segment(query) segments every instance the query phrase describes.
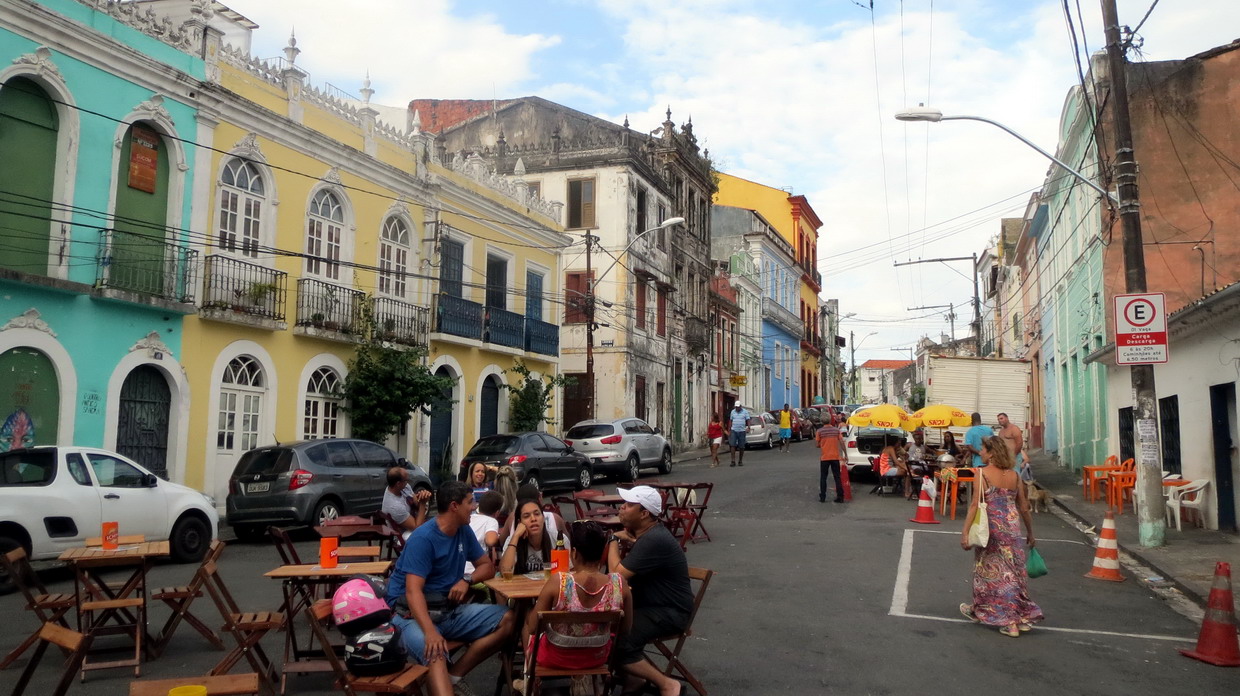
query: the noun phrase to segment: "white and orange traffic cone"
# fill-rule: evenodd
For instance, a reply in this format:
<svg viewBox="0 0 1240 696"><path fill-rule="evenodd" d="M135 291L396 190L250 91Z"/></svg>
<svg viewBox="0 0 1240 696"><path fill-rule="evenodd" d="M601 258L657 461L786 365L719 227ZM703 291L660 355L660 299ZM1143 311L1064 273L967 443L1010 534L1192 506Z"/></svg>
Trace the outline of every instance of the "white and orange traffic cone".
<svg viewBox="0 0 1240 696"><path fill-rule="evenodd" d="M923 524L941 524L935 517L933 502L930 498L926 489L923 487L920 491L916 516L908 521Z"/></svg>
<svg viewBox="0 0 1240 696"><path fill-rule="evenodd" d="M1227 562L1218 562L1196 648L1195 650L1180 649L1181 654L1219 666L1240 666L1240 645L1237 638L1237 626L1231 585L1230 566Z"/></svg>
<svg viewBox="0 0 1240 696"><path fill-rule="evenodd" d="M1106 514L1097 545L1096 552L1092 567L1085 577L1116 582L1121 582L1125 580L1119 569L1118 548L1117 537L1113 513L1108 510Z"/></svg>

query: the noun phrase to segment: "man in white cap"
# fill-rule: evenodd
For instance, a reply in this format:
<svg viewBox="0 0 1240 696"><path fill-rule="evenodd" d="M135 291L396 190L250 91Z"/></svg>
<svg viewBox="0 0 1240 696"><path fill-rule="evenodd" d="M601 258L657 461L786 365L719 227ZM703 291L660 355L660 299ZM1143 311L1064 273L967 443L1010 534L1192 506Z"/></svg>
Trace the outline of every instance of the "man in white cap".
<svg viewBox="0 0 1240 696"><path fill-rule="evenodd" d="M686 557L678 542L658 518L664 510L659 492L649 485L617 490L625 502L619 509L619 516L625 530L617 533L608 548L608 562L610 570L620 573L631 586L634 606L632 627L616 644L617 655L632 683L626 685L625 692L639 688L642 680L654 683L662 696L675 696L681 693L681 684L664 673L644 657L644 646L653 639L682 632L686 628L693 604ZM633 542L632 550L621 560L619 542Z"/></svg>
<svg viewBox="0 0 1240 696"><path fill-rule="evenodd" d="M743 467L743 456L746 445L746 440L748 425L748 421L751 416L750 412L744 409L741 402L736 401L733 410L729 413L730 429L729 435L730 443L731 466L738 466L738 451L739 453L739 465Z"/></svg>

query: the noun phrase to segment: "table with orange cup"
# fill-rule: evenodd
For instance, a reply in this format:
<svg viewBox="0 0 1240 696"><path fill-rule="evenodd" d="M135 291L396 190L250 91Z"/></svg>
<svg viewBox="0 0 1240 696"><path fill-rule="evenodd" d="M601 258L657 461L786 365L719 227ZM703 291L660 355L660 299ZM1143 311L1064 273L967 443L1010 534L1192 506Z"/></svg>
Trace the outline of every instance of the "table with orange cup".
<svg viewBox="0 0 1240 696"><path fill-rule="evenodd" d="M514 677L514 664L526 616L532 608L546 583L546 577L533 578L518 574L506 580L499 576L483 581L485 585L495 593L497 603L510 603L515 617L512 641L501 651L502 666L500 675L504 685L511 685Z"/></svg>

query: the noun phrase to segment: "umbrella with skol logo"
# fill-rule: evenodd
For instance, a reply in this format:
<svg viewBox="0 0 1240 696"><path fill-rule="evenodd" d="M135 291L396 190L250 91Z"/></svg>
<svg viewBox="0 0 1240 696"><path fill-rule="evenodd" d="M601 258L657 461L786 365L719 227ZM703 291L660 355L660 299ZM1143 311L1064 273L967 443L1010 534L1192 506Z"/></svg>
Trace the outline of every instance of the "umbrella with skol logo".
<svg viewBox="0 0 1240 696"><path fill-rule="evenodd" d="M916 430L921 423L900 407L892 404L880 404L873 406L863 407L852 414L848 420L848 424L860 427L889 428L900 428L910 432Z"/></svg>
<svg viewBox="0 0 1240 696"><path fill-rule="evenodd" d="M944 404L934 404L921 409L912 414L912 418L919 421L922 426L941 429L952 427L966 427L971 425L970 415L957 408Z"/></svg>

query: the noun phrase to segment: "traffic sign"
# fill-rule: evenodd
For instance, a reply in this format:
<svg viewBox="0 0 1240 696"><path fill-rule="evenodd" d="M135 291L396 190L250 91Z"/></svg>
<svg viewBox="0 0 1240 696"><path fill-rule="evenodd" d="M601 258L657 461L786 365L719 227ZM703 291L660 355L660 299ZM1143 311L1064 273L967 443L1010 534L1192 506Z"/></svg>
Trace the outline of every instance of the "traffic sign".
<svg viewBox="0 0 1240 696"><path fill-rule="evenodd" d="M1165 300L1163 293L1118 294L1114 298L1114 322L1116 341L1116 365L1167 363L1169 354L1166 323Z"/></svg>

